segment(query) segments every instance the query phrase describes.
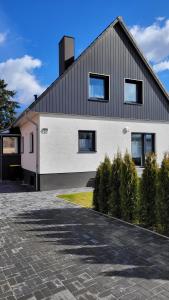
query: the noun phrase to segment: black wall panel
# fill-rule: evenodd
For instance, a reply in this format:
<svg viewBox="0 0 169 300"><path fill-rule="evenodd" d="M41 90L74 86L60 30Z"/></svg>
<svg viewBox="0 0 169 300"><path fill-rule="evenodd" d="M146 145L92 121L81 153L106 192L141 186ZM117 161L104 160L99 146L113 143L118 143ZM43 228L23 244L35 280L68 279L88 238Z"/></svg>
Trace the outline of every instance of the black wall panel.
<svg viewBox="0 0 169 300"><path fill-rule="evenodd" d="M65 74L50 87L47 92L40 97L40 101L35 104L32 109L39 112L59 113L107 117L131 119L169 121L169 105L168 100L160 88L128 37L118 22L114 26L110 26L91 46L87 50L65 73ZM110 101L107 103L88 101L88 73L90 72L110 75ZM124 104L124 78L143 80L143 93L144 101L143 105L138 105Z"/></svg>

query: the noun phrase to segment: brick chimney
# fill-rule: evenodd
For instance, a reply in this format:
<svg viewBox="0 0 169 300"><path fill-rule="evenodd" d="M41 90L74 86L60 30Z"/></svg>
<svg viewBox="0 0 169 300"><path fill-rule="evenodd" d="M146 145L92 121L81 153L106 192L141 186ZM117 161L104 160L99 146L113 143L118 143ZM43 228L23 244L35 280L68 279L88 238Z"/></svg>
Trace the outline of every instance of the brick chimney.
<svg viewBox="0 0 169 300"><path fill-rule="evenodd" d="M62 75L67 68L74 62L74 38L69 36L63 36L59 43L59 75Z"/></svg>

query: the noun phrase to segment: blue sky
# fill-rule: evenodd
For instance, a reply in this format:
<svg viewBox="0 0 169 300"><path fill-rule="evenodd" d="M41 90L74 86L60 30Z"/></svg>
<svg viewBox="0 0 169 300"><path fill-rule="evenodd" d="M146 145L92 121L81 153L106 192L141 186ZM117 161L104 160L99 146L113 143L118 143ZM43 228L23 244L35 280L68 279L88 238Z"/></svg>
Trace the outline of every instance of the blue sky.
<svg viewBox="0 0 169 300"><path fill-rule="evenodd" d="M75 1L65 0L24 0L0 0L0 78L4 77L9 84L9 87L18 91L16 98L21 102L21 109L25 108L33 99L33 93L40 94L58 75L58 43L63 35L70 35L75 37L76 57L119 15L121 15L133 34L143 51L154 68L165 87L169 90L169 0L153 0L131 1L95 0Z"/></svg>

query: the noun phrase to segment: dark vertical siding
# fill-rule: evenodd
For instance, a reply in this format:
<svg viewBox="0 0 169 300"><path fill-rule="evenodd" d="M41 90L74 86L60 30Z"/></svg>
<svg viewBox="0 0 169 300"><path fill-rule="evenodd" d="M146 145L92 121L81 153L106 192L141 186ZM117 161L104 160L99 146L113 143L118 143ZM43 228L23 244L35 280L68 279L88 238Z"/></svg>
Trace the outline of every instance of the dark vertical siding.
<svg viewBox="0 0 169 300"><path fill-rule="evenodd" d="M114 117L145 120L169 120L169 104L167 99L157 84L151 73L149 71L136 51L133 45L122 29L121 25L118 22L114 27L110 26L105 32L86 52L65 74L65 75L56 82L41 99L39 103L36 104L34 109L39 112L47 112L73 114L84 115L88 115L108 117ZM90 101L88 101L88 73L91 72L111 75L110 76L110 99L109 103L105 103ZM143 80L143 89L144 105L136 105L124 104L124 78L131 78L141 80Z"/></svg>
<svg viewBox="0 0 169 300"><path fill-rule="evenodd" d="M2 180L2 136L0 136L0 180Z"/></svg>

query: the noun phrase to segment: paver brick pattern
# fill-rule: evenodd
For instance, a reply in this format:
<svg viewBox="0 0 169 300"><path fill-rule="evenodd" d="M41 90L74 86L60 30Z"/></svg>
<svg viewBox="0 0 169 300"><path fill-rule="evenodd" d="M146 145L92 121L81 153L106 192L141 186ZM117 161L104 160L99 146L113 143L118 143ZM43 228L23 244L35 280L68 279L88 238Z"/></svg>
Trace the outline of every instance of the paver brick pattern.
<svg viewBox="0 0 169 300"><path fill-rule="evenodd" d="M42 299L71 300L102 299L106 300L117 299L127 300L140 299L169 299L169 240L144 230L104 216L93 211L75 206L63 200L56 198L56 194L64 191L44 192L0 193L0 299L11 300L22 299L38 300ZM85 189L76 189L73 191L81 191Z"/></svg>

